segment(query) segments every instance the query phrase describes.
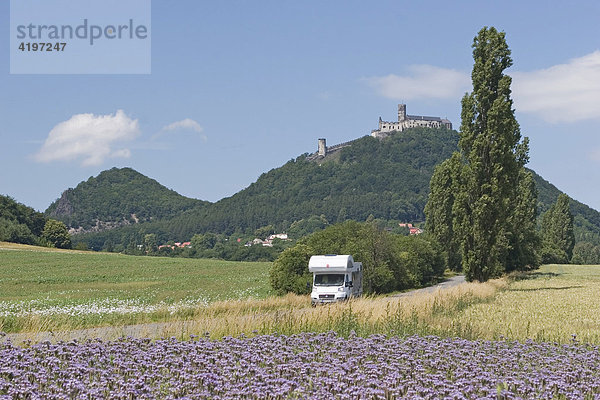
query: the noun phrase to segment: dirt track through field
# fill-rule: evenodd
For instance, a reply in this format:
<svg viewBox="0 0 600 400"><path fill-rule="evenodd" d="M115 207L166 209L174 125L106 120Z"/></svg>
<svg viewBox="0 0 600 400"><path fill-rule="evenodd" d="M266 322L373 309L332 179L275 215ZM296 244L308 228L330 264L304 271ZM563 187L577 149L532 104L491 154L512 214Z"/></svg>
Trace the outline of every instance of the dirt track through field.
<svg viewBox="0 0 600 400"><path fill-rule="evenodd" d="M170 337L174 336L179 339L189 339L189 331L188 327L193 321L171 321L167 322L163 322L121 326L111 326L83 329L70 331L52 332L18 333L12 333L0 338L0 343L7 340L11 340L15 344L22 344L28 340L32 343L37 343L47 341L51 342L76 340L82 342L91 339L102 338L102 340L112 340L124 337L148 337L153 338Z"/></svg>
<svg viewBox="0 0 600 400"><path fill-rule="evenodd" d="M123 337L129 336L138 338L142 337L159 338L175 337L181 340L189 339L189 333L195 321L191 320L189 321L173 321L121 326L111 326L83 329L70 331L52 332L13 333L0 337L0 343L9 340L16 344L22 344L28 340L32 343L37 343L46 341L55 342L76 340L82 342L91 339L102 338L102 340L114 340ZM388 296L395 298L407 297L418 294L425 293L432 293L438 290L443 290L460 285L465 282L465 278L462 274L447 279L437 285Z"/></svg>

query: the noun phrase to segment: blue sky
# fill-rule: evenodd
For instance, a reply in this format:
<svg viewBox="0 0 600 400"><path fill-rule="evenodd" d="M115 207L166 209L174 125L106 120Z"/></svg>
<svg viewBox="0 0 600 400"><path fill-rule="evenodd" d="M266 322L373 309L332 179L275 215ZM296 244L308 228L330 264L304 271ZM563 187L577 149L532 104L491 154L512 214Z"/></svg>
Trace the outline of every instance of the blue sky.
<svg viewBox="0 0 600 400"><path fill-rule="evenodd" d="M408 114L448 117L458 130L460 123L460 98L470 88L471 46L473 38L484 25L505 31L515 65L507 72L512 75L516 113L523 135L531 137L530 167L568 194L600 211L600 106L600 2L506 1L417 2L399 1L179 1L152 0L151 73L136 75L10 75L10 24L8 0L0 3L0 142L0 192L42 211L64 190L110 167L131 167L186 196L213 201L235 194L266 172L303 153L316 151L318 137L325 137L329 145L362 137L377 127L378 117L394 121L398 102L406 102Z"/></svg>

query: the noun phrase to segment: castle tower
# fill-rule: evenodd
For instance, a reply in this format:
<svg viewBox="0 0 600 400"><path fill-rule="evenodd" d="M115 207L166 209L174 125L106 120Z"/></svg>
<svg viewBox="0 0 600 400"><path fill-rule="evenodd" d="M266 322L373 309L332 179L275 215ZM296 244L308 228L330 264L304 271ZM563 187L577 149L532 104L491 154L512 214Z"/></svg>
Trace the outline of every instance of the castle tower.
<svg viewBox="0 0 600 400"><path fill-rule="evenodd" d="M318 155L321 156L325 156L327 152L326 140L325 138L322 138L318 139Z"/></svg>
<svg viewBox="0 0 600 400"><path fill-rule="evenodd" d="M399 104L398 107L398 122L402 122L402 121L406 120L406 104Z"/></svg>

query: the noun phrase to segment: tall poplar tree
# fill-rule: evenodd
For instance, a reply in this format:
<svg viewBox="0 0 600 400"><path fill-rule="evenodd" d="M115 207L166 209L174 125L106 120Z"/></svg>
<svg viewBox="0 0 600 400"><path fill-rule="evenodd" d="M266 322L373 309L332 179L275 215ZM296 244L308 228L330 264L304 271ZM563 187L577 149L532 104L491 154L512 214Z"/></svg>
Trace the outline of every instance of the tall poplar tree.
<svg viewBox="0 0 600 400"><path fill-rule="evenodd" d="M520 173L517 197L513 207L511 215L508 221L510 229L509 238L509 251L505 266L506 272L523 269L527 267L533 268L539 266L540 262L540 256L538 252L541 242L537 229L537 191L532 173L524 168L522 168Z"/></svg>
<svg viewBox="0 0 600 400"><path fill-rule="evenodd" d="M494 28L484 27L475 38L473 44L474 66L472 72L473 91L462 98L461 127L458 155L453 156L454 161L440 167L432 179L430 196L427 208L427 225L442 244L447 245L439 238L445 238L448 245L460 248L462 268L468 280L485 281L500 274L506 270L522 268L528 265L536 266L535 248L537 237L535 232L536 194L531 178L523 169L528 160L528 139L522 140L519 126L514 115L510 76L504 74L504 70L513 65L504 32L499 32ZM452 207L440 201L451 197ZM448 180L452 181L450 193L444 194L448 190ZM452 209L452 216L447 215L448 209Z"/></svg>
<svg viewBox="0 0 600 400"><path fill-rule="evenodd" d="M555 204L543 215L542 222L542 234L543 244L542 261L545 263L568 263L572 258L575 241L573 226L574 218L570 210L568 196L564 193L559 195Z"/></svg>
<svg viewBox="0 0 600 400"><path fill-rule="evenodd" d="M459 232L454 232L453 208L455 204L456 193L460 191L462 186L460 178L462 166L461 155L456 151L452 157L439 164L435 169L430 182L431 191L424 211L426 215L426 231L435 238L443 250L443 254L446 267L454 271L462 271L460 249Z"/></svg>

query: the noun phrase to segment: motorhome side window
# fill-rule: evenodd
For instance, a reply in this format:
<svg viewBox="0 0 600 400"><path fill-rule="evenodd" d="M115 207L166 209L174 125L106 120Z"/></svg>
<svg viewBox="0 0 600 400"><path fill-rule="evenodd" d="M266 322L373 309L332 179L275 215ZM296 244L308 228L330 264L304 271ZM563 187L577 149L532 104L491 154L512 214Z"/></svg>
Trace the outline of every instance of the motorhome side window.
<svg viewBox="0 0 600 400"><path fill-rule="evenodd" d="M314 284L317 286L341 286L344 282L345 274L315 274Z"/></svg>

